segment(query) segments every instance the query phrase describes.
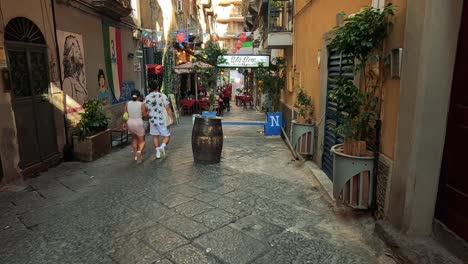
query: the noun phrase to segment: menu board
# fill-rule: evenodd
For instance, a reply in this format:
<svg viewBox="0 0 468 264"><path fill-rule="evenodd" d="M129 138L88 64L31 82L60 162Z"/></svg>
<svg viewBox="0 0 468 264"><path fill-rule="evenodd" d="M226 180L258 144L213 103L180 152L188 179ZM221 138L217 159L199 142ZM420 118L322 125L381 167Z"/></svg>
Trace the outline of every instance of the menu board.
<svg viewBox="0 0 468 264"><path fill-rule="evenodd" d="M173 94L169 94L169 96L172 106L174 114L175 119L175 123L179 124L179 113L177 105L175 98L175 95Z"/></svg>

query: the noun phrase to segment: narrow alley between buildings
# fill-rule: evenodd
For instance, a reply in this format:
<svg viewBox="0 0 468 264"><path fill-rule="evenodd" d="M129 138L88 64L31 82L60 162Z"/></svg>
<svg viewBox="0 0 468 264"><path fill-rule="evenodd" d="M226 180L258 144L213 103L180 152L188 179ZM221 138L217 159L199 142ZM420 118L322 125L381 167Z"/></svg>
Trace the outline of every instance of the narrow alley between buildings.
<svg viewBox="0 0 468 264"><path fill-rule="evenodd" d="M281 138L269 139L261 134L262 128L253 126L224 126L225 144L221 163L216 165L197 165L193 163L190 142L192 125L190 117L183 117L181 124L173 128L173 138L165 158L156 161L151 150L146 152L142 165L133 161L130 147L119 148L105 157L92 163L64 163L27 182L26 189L16 192L0 193L0 242L0 263L234 263L394 263L385 253L380 241L373 237L373 220L370 216L352 217L342 208L333 206L304 165L293 160L290 152ZM225 120L263 120L264 114L234 106L233 111L225 114Z"/></svg>

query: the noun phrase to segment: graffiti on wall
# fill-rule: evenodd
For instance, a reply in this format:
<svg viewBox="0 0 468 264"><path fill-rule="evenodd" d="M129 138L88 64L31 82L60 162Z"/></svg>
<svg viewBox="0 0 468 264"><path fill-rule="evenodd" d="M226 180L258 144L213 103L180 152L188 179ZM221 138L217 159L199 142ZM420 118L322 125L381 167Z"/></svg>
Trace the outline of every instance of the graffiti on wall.
<svg viewBox="0 0 468 264"><path fill-rule="evenodd" d="M105 66L107 75L108 85L113 95L112 102L114 104L120 101L123 84L122 81L122 52L121 33L120 29L112 27L104 23L102 28L103 32L104 53L105 59Z"/></svg>
<svg viewBox="0 0 468 264"><path fill-rule="evenodd" d="M102 102L104 106L111 104L112 100L112 96L113 97L109 91L107 86L105 74L103 70L101 69L99 69L98 74L98 84L99 88L97 94L96 99L101 101Z"/></svg>
<svg viewBox="0 0 468 264"><path fill-rule="evenodd" d="M75 112L81 108L81 106L87 98L88 92L86 84L84 51L83 46L83 40L81 35L73 33L57 30L57 37L59 45L60 61L62 65L61 69L62 83L63 89L68 98L72 99L70 103L67 102L67 112Z"/></svg>
<svg viewBox="0 0 468 264"><path fill-rule="evenodd" d="M122 87L122 91L121 95L119 99L120 102L123 102L131 100L131 93L135 88L135 83L132 81L124 81Z"/></svg>

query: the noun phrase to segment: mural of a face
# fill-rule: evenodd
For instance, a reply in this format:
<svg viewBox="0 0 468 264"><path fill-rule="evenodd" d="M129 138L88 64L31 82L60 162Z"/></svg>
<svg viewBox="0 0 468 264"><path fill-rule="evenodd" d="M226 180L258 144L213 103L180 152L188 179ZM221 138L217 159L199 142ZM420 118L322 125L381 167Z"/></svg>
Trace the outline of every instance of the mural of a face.
<svg viewBox="0 0 468 264"><path fill-rule="evenodd" d="M64 71L64 77L71 77L76 76L81 74L83 67L83 58L80 45L78 41L75 36L71 35L65 39L64 48L64 59L63 64L65 68Z"/></svg>
<svg viewBox="0 0 468 264"><path fill-rule="evenodd" d="M106 78L103 70L101 69L99 69L98 74L98 81L99 89L97 93L97 99L101 101L104 105L106 105L110 104L111 100L111 95L107 89L106 84Z"/></svg>
<svg viewBox="0 0 468 264"><path fill-rule="evenodd" d="M105 76L103 70L99 70L98 75L98 79L99 87L101 90L105 89L106 81Z"/></svg>
<svg viewBox="0 0 468 264"><path fill-rule="evenodd" d="M63 67L63 81L62 83L65 94L71 99L69 104L76 104L80 105L84 103L88 96L88 90L86 82L85 67L85 59L83 47L83 43L81 35L73 33L58 31L58 38L60 42L60 46L59 47L61 55L61 60Z"/></svg>

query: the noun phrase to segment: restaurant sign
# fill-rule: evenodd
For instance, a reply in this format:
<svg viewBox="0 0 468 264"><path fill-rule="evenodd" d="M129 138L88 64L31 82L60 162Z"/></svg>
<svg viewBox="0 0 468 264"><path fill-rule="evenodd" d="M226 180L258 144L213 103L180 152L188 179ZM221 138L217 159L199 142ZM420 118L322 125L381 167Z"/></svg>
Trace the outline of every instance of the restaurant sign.
<svg viewBox="0 0 468 264"><path fill-rule="evenodd" d="M268 55L223 55L222 57L225 59L224 63L218 63L218 67L241 68L256 68L261 67L258 65L262 65L262 67L269 67L270 63L270 56Z"/></svg>

